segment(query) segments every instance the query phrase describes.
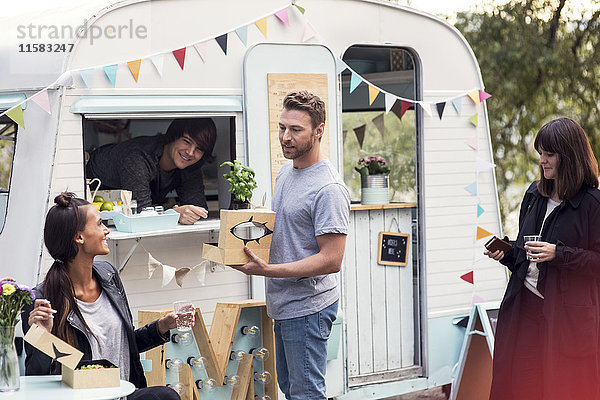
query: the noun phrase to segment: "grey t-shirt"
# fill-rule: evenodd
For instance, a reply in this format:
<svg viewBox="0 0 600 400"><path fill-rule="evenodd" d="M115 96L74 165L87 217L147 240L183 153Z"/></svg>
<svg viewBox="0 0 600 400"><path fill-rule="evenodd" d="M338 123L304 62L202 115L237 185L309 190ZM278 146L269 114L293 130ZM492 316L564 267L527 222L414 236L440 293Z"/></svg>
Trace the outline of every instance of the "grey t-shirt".
<svg viewBox="0 0 600 400"><path fill-rule="evenodd" d="M340 176L328 160L323 160L305 169L294 169L291 161L284 165L277 177L272 202L272 208L276 213L274 231L271 245L269 262L275 264L297 261L318 253L319 249L316 237L328 233L336 233L347 234L350 204L350 195ZM315 313L334 303L339 298L338 285L338 274L328 274L311 277L273 278L266 278L266 299L268 315L274 319L286 319L299 317Z"/></svg>
<svg viewBox="0 0 600 400"><path fill-rule="evenodd" d="M85 332L91 347L93 359L105 359L111 362L120 368L121 379L125 380L129 379L130 366L129 353L129 345L124 327L120 317L107 296L102 291L96 302L90 303L84 302L76 299L77 304L86 323L94 335L89 332Z"/></svg>

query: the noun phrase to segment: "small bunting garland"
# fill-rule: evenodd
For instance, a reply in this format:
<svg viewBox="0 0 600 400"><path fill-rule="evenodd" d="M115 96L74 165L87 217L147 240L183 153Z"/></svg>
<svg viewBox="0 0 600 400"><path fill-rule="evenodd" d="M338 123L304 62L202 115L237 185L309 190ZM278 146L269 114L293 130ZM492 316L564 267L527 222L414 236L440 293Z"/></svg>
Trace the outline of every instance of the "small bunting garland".
<svg viewBox="0 0 600 400"><path fill-rule="evenodd" d="M132 74L132 75L136 82L138 82L139 75L141 63L141 59L133 61L127 62L127 64Z"/></svg>
<svg viewBox="0 0 600 400"><path fill-rule="evenodd" d="M185 59L186 49L185 47L175 50L173 50L172 53L177 61L181 69L183 70L184 68Z"/></svg>

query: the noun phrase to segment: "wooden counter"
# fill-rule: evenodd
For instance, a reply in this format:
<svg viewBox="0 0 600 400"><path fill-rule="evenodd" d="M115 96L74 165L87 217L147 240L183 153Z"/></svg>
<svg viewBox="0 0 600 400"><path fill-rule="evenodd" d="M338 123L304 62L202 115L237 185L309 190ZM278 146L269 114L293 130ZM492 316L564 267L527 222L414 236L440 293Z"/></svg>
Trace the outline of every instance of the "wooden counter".
<svg viewBox="0 0 600 400"><path fill-rule="evenodd" d="M358 204L351 204L350 210L353 211L371 210L390 209L415 208L417 203L391 203L387 204L367 205L356 203Z"/></svg>

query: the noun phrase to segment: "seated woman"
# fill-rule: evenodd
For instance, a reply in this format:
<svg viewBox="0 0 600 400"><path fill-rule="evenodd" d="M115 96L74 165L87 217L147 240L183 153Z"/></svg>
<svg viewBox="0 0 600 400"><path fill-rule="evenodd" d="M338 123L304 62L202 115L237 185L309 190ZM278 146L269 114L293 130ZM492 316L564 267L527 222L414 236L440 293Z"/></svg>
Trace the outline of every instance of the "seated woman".
<svg viewBox="0 0 600 400"><path fill-rule="evenodd" d="M106 238L109 231L104 225L96 208L85 200L78 198L72 193L63 192L54 199L55 204L47 214L44 230L45 244L54 261L43 282L34 288L36 299L35 304L25 309L22 316L23 332L27 332L32 324L36 324L83 352L83 360L106 359L120 367L121 379L130 381L138 388L128 399L179 399L178 393L167 387L148 387L139 357L140 353L167 342L169 338L169 330L176 327L175 313L171 313L141 328L134 330L132 317L123 285L115 268L107 262L94 262L94 256L109 254ZM58 366L50 357L26 343L26 375L56 374Z"/></svg>

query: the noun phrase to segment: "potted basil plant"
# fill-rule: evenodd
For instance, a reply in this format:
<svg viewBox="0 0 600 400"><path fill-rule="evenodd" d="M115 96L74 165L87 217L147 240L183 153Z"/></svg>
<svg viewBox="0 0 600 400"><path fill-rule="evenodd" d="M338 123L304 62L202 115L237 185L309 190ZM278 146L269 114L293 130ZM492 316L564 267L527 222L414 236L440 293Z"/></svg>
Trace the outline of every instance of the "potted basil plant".
<svg viewBox="0 0 600 400"><path fill-rule="evenodd" d="M229 190L232 194L232 199L230 209L246 209L250 208L250 198L251 200L253 190L257 188L257 184L255 178L255 172L250 168L241 164L239 161L235 160L232 162L228 161L221 164L221 166L227 166L231 167L231 170L223 175L224 179L230 184Z"/></svg>

